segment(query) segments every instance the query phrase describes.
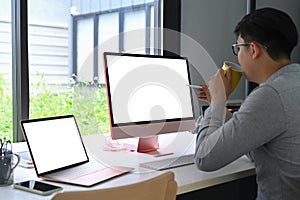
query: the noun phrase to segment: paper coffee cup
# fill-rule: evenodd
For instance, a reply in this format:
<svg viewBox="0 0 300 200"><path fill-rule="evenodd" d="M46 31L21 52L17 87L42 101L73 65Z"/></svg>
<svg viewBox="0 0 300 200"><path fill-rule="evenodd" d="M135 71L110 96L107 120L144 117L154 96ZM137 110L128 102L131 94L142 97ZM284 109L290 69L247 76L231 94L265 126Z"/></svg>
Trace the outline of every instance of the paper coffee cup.
<svg viewBox="0 0 300 200"><path fill-rule="evenodd" d="M222 68L224 70L224 74L226 74L229 67L233 68L232 69L232 87L231 92L233 92L237 86L242 76L243 72L243 71L240 65L237 64L229 61L224 61Z"/></svg>

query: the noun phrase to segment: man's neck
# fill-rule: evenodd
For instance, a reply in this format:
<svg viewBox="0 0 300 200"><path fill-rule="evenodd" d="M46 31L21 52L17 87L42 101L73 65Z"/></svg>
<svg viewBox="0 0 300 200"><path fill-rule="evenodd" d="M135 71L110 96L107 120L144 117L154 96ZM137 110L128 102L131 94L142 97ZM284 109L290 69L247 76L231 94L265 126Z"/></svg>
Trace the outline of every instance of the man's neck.
<svg viewBox="0 0 300 200"><path fill-rule="evenodd" d="M265 67L262 71L260 75L260 80L257 82L260 84L266 81L266 80L280 69L285 66L291 63L292 62L288 59L280 59L282 60L273 61L275 60L270 60L262 65L263 66Z"/></svg>

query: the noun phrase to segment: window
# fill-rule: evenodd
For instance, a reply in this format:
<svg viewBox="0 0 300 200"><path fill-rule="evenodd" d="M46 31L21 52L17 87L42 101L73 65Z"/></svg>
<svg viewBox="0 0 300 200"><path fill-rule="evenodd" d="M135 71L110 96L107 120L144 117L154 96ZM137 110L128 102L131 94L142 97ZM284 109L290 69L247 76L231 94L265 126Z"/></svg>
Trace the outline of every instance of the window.
<svg viewBox="0 0 300 200"><path fill-rule="evenodd" d="M129 35L124 34L140 28L144 30L143 36L139 38L143 44L135 52L151 54L159 54L160 35L145 27L159 27L161 21L159 7L162 0L124 0L118 1L110 0L55 0L51 1L31 0L13 0L9 1L0 0L0 93L5 90L9 102L5 102L3 97L1 101L1 110L4 110L2 119L0 137L13 138L14 141L22 141L23 137L19 125L20 119L34 118L67 114L74 114L78 120L80 128L83 133L94 133L99 132L99 126L102 133L108 131L108 119L105 93L103 90L100 78L102 74L100 53L96 47L100 47L107 51L128 51L132 48ZM165 5L164 9L168 7L173 8L173 4L180 4L180 0L164 0ZM171 15L174 21L174 12L170 10ZM116 36L117 40L110 40L112 36ZM5 86L1 83L5 82Z"/></svg>
<svg viewBox="0 0 300 200"><path fill-rule="evenodd" d="M141 53L149 53L150 45L150 38L145 37L152 34L145 28L155 24L154 19L153 10L158 10L157 2L153 0L143 1L100 1L98 5L93 1L64 1L56 0L60 5L53 3L36 0L29 0L28 37L29 60L30 100L29 118L35 118L67 114L74 114L76 118L82 134L105 133L109 133L108 113L106 99L106 92L103 86L104 80L102 76L103 72L102 59L100 50L108 51L129 51L131 47L132 42L126 33L141 28L143 37L140 37L143 43L139 50ZM100 46L109 40L109 46L102 48Z"/></svg>

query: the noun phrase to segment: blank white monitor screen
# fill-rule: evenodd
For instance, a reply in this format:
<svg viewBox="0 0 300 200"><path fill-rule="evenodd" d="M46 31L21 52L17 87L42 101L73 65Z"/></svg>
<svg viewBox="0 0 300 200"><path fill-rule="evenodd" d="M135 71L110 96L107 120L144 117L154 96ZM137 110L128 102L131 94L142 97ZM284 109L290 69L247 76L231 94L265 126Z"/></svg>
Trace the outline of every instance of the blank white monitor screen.
<svg viewBox="0 0 300 200"><path fill-rule="evenodd" d="M133 54L126 54L105 52L104 57L106 68L106 77L111 123L112 127L132 124L136 125L146 123L162 122L190 120L194 118L192 96L190 88L186 86L190 81L188 62L186 58L178 57L169 57L149 55Z"/></svg>
<svg viewBox="0 0 300 200"><path fill-rule="evenodd" d="M22 127L28 143L31 150L38 174L40 174L65 167L84 162L89 161L84 147L82 141L74 116L69 115L67 116L61 116L57 117L45 118L33 120L26 120L22 121Z"/></svg>

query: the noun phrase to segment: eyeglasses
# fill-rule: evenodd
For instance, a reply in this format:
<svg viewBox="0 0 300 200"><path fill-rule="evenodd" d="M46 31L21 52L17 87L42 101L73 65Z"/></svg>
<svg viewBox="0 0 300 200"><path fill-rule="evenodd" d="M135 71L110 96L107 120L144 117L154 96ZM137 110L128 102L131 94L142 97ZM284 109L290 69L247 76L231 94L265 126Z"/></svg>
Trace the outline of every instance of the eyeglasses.
<svg viewBox="0 0 300 200"><path fill-rule="evenodd" d="M248 46L252 44L250 43L255 43L253 42L249 43L243 43L233 44L232 47L233 54L237 56L240 49L240 46ZM268 50L268 47L265 45L255 42L259 45L265 49L266 50Z"/></svg>
<svg viewBox="0 0 300 200"><path fill-rule="evenodd" d="M240 49L240 46L248 46L252 43L241 43L237 44L233 44L232 46L232 50L234 55L237 56Z"/></svg>

